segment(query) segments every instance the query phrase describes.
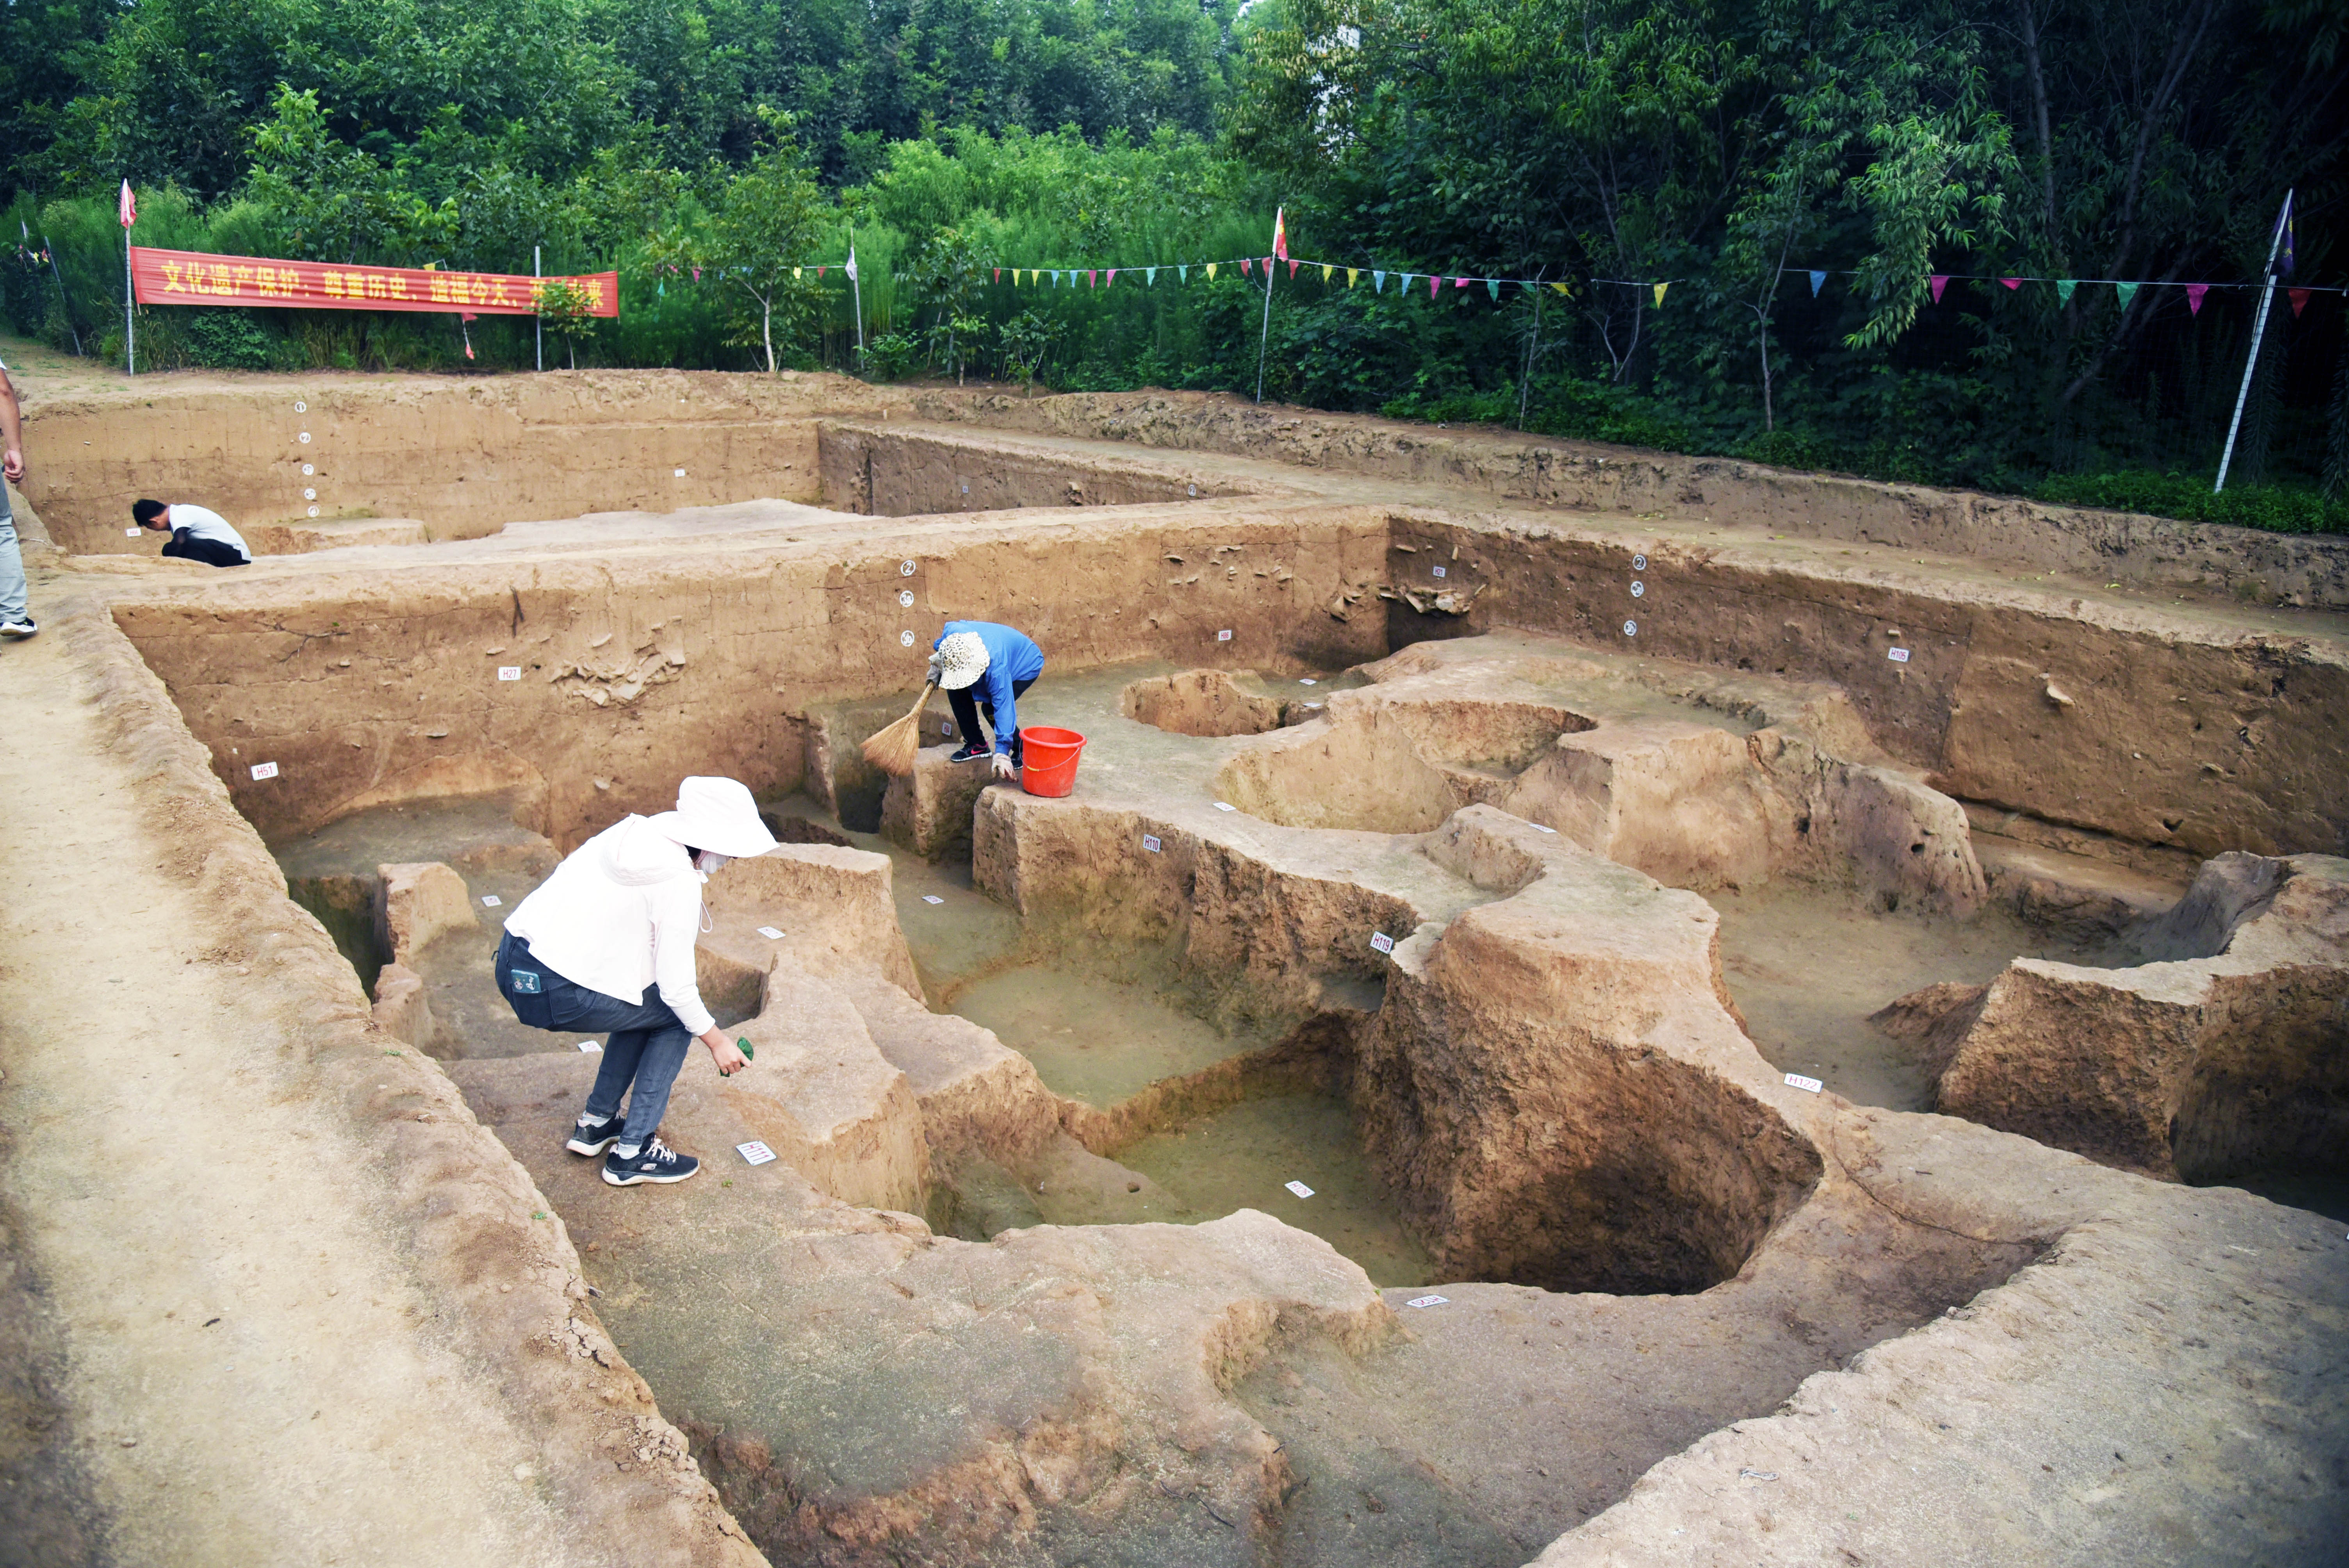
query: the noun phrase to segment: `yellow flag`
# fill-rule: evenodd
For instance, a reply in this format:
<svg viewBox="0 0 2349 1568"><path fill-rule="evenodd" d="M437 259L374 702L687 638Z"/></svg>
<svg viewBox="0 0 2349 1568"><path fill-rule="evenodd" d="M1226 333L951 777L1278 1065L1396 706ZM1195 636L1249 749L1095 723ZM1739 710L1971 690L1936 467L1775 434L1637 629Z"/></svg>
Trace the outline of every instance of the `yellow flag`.
<svg viewBox="0 0 2349 1568"><path fill-rule="evenodd" d="M1653 288L1654 304L1660 307L1663 301L1666 292L1670 285L1668 282L1654 284Z"/></svg>
<svg viewBox="0 0 2349 1568"><path fill-rule="evenodd" d="M1550 286L1562 296L1570 295L1570 290L1565 283L1552 283Z"/></svg>
<svg viewBox="0 0 2349 1568"><path fill-rule="evenodd" d="M802 268L795 266L793 270L793 274L795 279L799 279L802 274Z"/></svg>
<svg viewBox="0 0 2349 1568"><path fill-rule="evenodd" d="M1359 275L1359 269L1348 268L1347 273L1349 289L1354 287Z"/></svg>
<svg viewBox="0 0 2349 1568"><path fill-rule="evenodd" d="M1215 278L1219 263L1210 263L1206 265L1206 275L1211 281Z"/></svg>
<svg viewBox="0 0 2349 1568"><path fill-rule="evenodd" d="M1321 269L1323 280L1326 284L1330 281L1334 268L1330 264L1324 264Z"/></svg>

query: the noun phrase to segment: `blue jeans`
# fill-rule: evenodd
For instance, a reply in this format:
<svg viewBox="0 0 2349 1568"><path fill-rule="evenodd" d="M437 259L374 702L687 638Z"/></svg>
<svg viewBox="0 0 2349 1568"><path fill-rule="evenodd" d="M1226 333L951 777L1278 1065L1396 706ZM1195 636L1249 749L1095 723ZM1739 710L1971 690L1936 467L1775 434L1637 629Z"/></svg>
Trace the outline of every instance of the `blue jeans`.
<svg viewBox="0 0 2349 1568"><path fill-rule="evenodd" d="M619 1145L640 1149L657 1130L694 1037L659 996L657 985L647 988L639 1003L624 1002L564 978L531 954L527 944L509 932L503 935L495 961L496 982L521 1022L534 1027L575 1034L607 1034L601 1064L584 1109L586 1116L601 1122L615 1115L634 1083Z"/></svg>
<svg viewBox="0 0 2349 1568"><path fill-rule="evenodd" d="M27 612L26 583L16 531L5 491L0 491L0 621L20 621Z"/></svg>

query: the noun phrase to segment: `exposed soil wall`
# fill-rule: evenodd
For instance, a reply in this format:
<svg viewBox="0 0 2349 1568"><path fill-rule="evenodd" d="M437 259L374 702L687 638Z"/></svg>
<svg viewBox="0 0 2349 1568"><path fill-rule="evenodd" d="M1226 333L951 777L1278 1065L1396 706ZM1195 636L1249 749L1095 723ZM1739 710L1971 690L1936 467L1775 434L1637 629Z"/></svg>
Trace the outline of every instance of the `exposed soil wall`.
<svg viewBox="0 0 2349 1568"><path fill-rule="evenodd" d="M1087 507L1174 501L1242 493L1222 479L1158 462L1127 464L1096 452L1061 453L999 441L969 443L864 426L825 425L819 439L823 504L833 509L887 517L1056 506Z"/></svg>
<svg viewBox="0 0 2349 1568"><path fill-rule="evenodd" d="M61 546L77 553L154 553L157 536L124 537L131 501L141 497L199 503L263 532L256 549L281 542L265 525L302 521L314 503L325 517L367 515L421 521L436 538L465 538L493 532L508 521L626 510L665 511L763 497L812 503L819 490L817 417L903 406L904 396L837 377L583 372L489 379L320 376L272 378L245 392L176 392L168 382L139 403L66 401L41 406L29 421L37 459L26 486Z"/></svg>

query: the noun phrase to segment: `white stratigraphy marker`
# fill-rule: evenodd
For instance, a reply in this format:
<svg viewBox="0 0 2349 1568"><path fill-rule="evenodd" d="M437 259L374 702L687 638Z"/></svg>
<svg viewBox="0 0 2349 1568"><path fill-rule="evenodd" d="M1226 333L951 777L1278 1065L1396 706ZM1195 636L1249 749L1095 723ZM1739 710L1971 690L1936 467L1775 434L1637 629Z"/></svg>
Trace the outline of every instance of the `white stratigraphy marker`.
<svg viewBox="0 0 2349 1568"><path fill-rule="evenodd" d="M1162 851L1162 841L1157 836L1145 834L1143 838L1143 845L1147 851L1156 853Z"/></svg>
<svg viewBox="0 0 2349 1568"><path fill-rule="evenodd" d="M135 526L125 528L126 537L137 538L142 531Z"/></svg>
<svg viewBox="0 0 2349 1568"><path fill-rule="evenodd" d="M779 929L769 926L761 926L757 928L758 934L770 940L779 940L783 936L784 933Z"/></svg>
<svg viewBox="0 0 2349 1568"><path fill-rule="evenodd" d="M933 905L941 904L946 901L939 895L923 895L923 902Z"/></svg>
<svg viewBox="0 0 2349 1568"><path fill-rule="evenodd" d="M1218 630L1216 640L1220 642L1228 642L1232 639L1233 634L1229 629Z"/></svg>
<svg viewBox="0 0 2349 1568"><path fill-rule="evenodd" d="M1642 553L1633 555L1632 565L1635 571L1645 571L1648 564L1648 558Z"/></svg>
<svg viewBox="0 0 2349 1568"><path fill-rule="evenodd" d="M1300 1199L1309 1198L1314 1195L1314 1190L1300 1181L1289 1181L1284 1184L1287 1190Z"/></svg>
<svg viewBox="0 0 2349 1568"><path fill-rule="evenodd" d="M1216 809L1225 811L1236 811L1237 808L1230 803L1216 801L1215 805Z"/></svg>
<svg viewBox="0 0 2349 1568"><path fill-rule="evenodd" d="M1409 1308L1424 1309L1438 1305L1448 1304L1448 1298L1439 1295L1430 1295L1408 1300L1405 1304Z"/></svg>
<svg viewBox="0 0 2349 1568"><path fill-rule="evenodd" d="M674 477L680 479L686 477L686 469L679 468L674 470Z"/></svg>
<svg viewBox="0 0 2349 1568"><path fill-rule="evenodd" d="M902 631L900 639L902 646L911 647L915 645L916 639L915 634L910 630Z"/></svg>
<svg viewBox="0 0 2349 1568"><path fill-rule="evenodd" d="M1818 1079L1797 1074L1789 1073L1785 1075L1784 1081L1787 1086L1814 1093L1820 1093L1823 1088L1823 1083Z"/></svg>
<svg viewBox="0 0 2349 1568"><path fill-rule="evenodd" d="M1528 824L1537 831L1548 834L1555 834L1557 830L1542 823L1536 822Z"/></svg>
<svg viewBox="0 0 2349 1568"><path fill-rule="evenodd" d="M764 1141L752 1141L738 1145L738 1151L750 1165L757 1166L775 1161L778 1157Z"/></svg>
<svg viewBox="0 0 2349 1568"><path fill-rule="evenodd" d="M1394 939L1385 934L1374 932L1370 940L1370 944L1373 950L1384 954L1392 954L1394 946Z"/></svg>
<svg viewBox="0 0 2349 1568"><path fill-rule="evenodd" d="M1445 578L1447 574L1447 569L1444 565L1437 564L1433 567L1432 571L1433 576L1438 579Z"/></svg>
<svg viewBox="0 0 2349 1568"><path fill-rule="evenodd" d="M278 765L273 761L253 765L250 770L252 779L256 781L275 779L278 775Z"/></svg>
<svg viewBox="0 0 2349 1568"><path fill-rule="evenodd" d="M1637 621L1628 620L1623 623L1623 632L1626 636L1637 636Z"/></svg>
<svg viewBox="0 0 2349 1568"><path fill-rule="evenodd" d="M502 901L497 894L481 895L481 902L484 907L494 908L501 906Z"/></svg>
<svg viewBox="0 0 2349 1568"><path fill-rule="evenodd" d="M912 607L915 603L915 596L911 590L901 590L898 595L898 601L901 607Z"/></svg>
<svg viewBox="0 0 2349 1568"><path fill-rule="evenodd" d="M595 1039L578 1041L577 1048L581 1053L600 1053L603 1048L601 1043Z"/></svg>
<svg viewBox="0 0 2349 1568"><path fill-rule="evenodd" d="M916 569L915 562L910 560L902 561L899 569L901 575L909 576L914 575Z"/></svg>
<svg viewBox="0 0 2349 1568"><path fill-rule="evenodd" d="M1904 664L1910 661L1910 650L1907 647L1894 646L1888 649L1888 658L1892 662Z"/></svg>
<svg viewBox="0 0 2349 1568"><path fill-rule="evenodd" d="M1305 686L1313 686L1318 685L1318 681L1314 678L1309 677L1300 677L1299 684Z"/></svg>
<svg viewBox="0 0 2349 1568"><path fill-rule="evenodd" d="M496 678L500 681L520 681L522 675L521 666L498 666Z"/></svg>

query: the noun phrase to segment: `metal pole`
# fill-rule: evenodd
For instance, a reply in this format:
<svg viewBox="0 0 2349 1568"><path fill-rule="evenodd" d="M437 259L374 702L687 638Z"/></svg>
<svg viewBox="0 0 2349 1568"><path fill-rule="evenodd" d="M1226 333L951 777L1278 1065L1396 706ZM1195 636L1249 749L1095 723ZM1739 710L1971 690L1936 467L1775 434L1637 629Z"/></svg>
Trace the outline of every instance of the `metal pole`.
<svg viewBox="0 0 2349 1568"><path fill-rule="evenodd" d="M126 323L126 364L128 375L135 376L135 316L129 231L125 227L125 267L126 289L125 303Z"/></svg>
<svg viewBox="0 0 2349 1568"><path fill-rule="evenodd" d="M50 263L54 278L59 292L61 311L67 322L74 345L76 357L81 356L83 351L69 299L52 248L45 231L43 241L43 250Z"/></svg>
<svg viewBox="0 0 2349 1568"><path fill-rule="evenodd" d="M542 314L534 323L537 368L541 373L543 369L543 318ZM542 276L542 246L533 244L533 278Z"/></svg>
<svg viewBox="0 0 2349 1568"><path fill-rule="evenodd" d="M865 347L864 335L861 304L861 269L851 273L854 304L856 315L857 342L861 369ZM849 255L853 263L854 259L853 225L850 233Z"/></svg>
<svg viewBox="0 0 2349 1568"><path fill-rule="evenodd" d="M2265 326L2275 285L2275 262L2291 209L2292 193L2289 191L2275 227L2265 268L2266 280L2255 322L2254 334L2230 423L2227 442L2214 483L2214 495L2222 491L2239 433L2240 424L2259 358Z"/></svg>
<svg viewBox="0 0 2349 1568"><path fill-rule="evenodd" d="M1275 257L1267 257L1263 325L1260 334L1259 368L1255 402L1261 404L1266 346L1268 342L1268 319Z"/></svg>

